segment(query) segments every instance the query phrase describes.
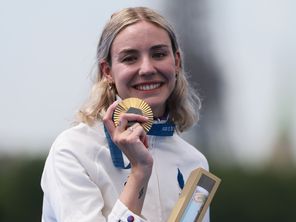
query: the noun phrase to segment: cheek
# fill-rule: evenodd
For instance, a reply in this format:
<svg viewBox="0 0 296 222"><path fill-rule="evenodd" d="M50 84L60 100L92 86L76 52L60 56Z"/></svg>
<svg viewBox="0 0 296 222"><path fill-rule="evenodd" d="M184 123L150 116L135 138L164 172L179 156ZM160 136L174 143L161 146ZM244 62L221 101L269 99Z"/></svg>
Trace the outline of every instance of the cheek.
<svg viewBox="0 0 296 222"><path fill-rule="evenodd" d="M168 86L167 84L169 92L171 93L174 89L176 85L176 77L175 70L170 69L165 71L168 71L166 72L165 72L165 76Z"/></svg>
<svg viewBox="0 0 296 222"><path fill-rule="evenodd" d="M128 70L127 71L124 67L118 66L117 66L112 69L112 75L113 79L116 84L127 81L129 77Z"/></svg>
<svg viewBox="0 0 296 222"><path fill-rule="evenodd" d="M176 72L175 65L174 63L167 69L167 73L166 71L167 75L166 76L169 84L170 90L173 91L174 87L175 89L176 83Z"/></svg>
<svg viewBox="0 0 296 222"><path fill-rule="evenodd" d="M165 76L169 82L175 82L176 78L175 79L176 73L175 66L173 65L169 65L171 66L164 67L162 70L162 74L163 72Z"/></svg>
<svg viewBox="0 0 296 222"><path fill-rule="evenodd" d="M165 65L163 65L163 71L169 75L168 78L174 78L174 77L176 73L176 67L175 60L172 58L168 60L167 61Z"/></svg>
<svg viewBox="0 0 296 222"><path fill-rule="evenodd" d="M116 69L115 66L112 70L113 75L112 75L117 91L117 92L121 98L126 98L128 95L128 88L129 82L130 82L133 75L132 74L129 69L124 68L126 67L120 66L116 66Z"/></svg>

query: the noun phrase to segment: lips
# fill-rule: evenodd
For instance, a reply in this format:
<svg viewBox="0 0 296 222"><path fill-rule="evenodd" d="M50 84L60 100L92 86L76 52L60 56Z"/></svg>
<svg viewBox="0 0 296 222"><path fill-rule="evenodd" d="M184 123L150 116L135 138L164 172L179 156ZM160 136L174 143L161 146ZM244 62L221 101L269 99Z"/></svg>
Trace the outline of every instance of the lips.
<svg viewBox="0 0 296 222"><path fill-rule="evenodd" d="M134 88L138 90L145 91L156 89L160 87L161 85L161 83L147 83L143 84L139 84L134 86Z"/></svg>

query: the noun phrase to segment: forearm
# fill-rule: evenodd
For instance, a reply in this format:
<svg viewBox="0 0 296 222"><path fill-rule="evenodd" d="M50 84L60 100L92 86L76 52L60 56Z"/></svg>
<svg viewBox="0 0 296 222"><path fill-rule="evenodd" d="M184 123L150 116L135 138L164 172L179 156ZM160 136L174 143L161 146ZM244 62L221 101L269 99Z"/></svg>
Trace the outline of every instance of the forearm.
<svg viewBox="0 0 296 222"><path fill-rule="evenodd" d="M128 209L138 215L141 215L141 213L146 193L149 180L152 170L152 166L147 166L144 168L139 169L132 168L131 174L130 174L123 190L120 196L120 200L126 205Z"/></svg>

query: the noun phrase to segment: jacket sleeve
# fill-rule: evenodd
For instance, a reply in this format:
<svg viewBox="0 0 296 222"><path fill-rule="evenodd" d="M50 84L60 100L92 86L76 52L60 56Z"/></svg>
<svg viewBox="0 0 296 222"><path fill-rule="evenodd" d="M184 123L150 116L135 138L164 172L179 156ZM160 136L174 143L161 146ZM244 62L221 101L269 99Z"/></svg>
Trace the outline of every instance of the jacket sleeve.
<svg viewBox="0 0 296 222"><path fill-rule="evenodd" d="M138 222L149 222L143 218L137 215L132 212L118 199L116 203L108 217L108 221L111 222L119 222L117 221L127 222L131 221Z"/></svg>
<svg viewBox="0 0 296 222"><path fill-rule="evenodd" d="M53 146L47 159L45 165L42 177L41 184L44 193L43 208L43 213L42 217L44 222L54 221L63 222L74 222L82 221L80 222L106 221L101 211L104 205L104 201L101 193L99 189L96 185L90 178L86 170L77 156L70 149L62 148L64 146Z"/></svg>
<svg viewBox="0 0 296 222"><path fill-rule="evenodd" d="M142 222L146 220L128 210L126 206L118 200L114 204L113 208L108 210L103 215L104 201L100 188L92 180L83 163L83 158L79 153L75 153L72 149L68 149L66 145L54 144L46 161L42 177L41 184L44 194L42 220L44 222L50 222L54 221L63 222L74 222L115 221L127 221L132 218L136 221ZM109 215L104 215L109 211Z"/></svg>

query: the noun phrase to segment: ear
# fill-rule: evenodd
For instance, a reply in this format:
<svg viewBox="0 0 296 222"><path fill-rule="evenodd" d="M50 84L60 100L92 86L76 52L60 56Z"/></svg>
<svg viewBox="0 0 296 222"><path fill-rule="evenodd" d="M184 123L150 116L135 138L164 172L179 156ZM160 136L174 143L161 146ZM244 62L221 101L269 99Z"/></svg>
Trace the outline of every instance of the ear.
<svg viewBox="0 0 296 222"><path fill-rule="evenodd" d="M111 74L111 68L109 64L106 60L102 60L100 63L100 65L99 65L102 77L102 78L106 78L110 84L111 83L113 82L112 72Z"/></svg>
<svg viewBox="0 0 296 222"><path fill-rule="evenodd" d="M177 74L180 70L182 66L181 55L179 50L178 49L175 53L175 68L176 66L175 70L176 68L176 72Z"/></svg>

